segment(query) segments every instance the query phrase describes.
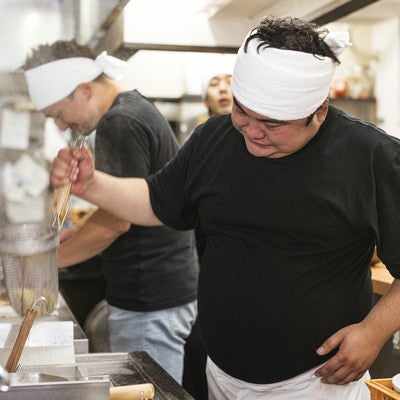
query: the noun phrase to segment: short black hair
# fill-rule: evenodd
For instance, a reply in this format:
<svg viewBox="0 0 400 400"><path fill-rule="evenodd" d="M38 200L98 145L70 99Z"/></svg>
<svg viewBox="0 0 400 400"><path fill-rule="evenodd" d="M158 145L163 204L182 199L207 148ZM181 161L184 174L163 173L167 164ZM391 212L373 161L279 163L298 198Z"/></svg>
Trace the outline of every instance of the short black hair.
<svg viewBox="0 0 400 400"><path fill-rule="evenodd" d="M336 63L340 63L338 59L324 40L325 36L330 32L327 29L321 28L316 24L302 20L298 18L288 17L279 18L277 17L269 16L262 19L258 27L254 28L245 42L244 50L247 50L248 42L256 38L261 41L257 49L268 47L272 47L285 50L291 50L314 54L315 56L328 57L332 58Z"/></svg>
<svg viewBox="0 0 400 400"><path fill-rule="evenodd" d="M26 70L31 69L50 62L66 58L78 57L82 57L95 59L98 54L95 50L87 46L80 45L74 40L66 41L60 40L50 44L42 44L31 50L26 59L22 69Z"/></svg>

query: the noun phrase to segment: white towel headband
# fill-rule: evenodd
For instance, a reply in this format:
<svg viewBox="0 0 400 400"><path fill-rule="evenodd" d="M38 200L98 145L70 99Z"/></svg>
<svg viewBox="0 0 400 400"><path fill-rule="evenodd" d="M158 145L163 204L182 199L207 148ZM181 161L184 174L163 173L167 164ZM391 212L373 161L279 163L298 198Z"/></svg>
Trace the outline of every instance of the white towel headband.
<svg viewBox="0 0 400 400"><path fill-rule="evenodd" d="M66 58L50 62L28 70L25 72L29 93L32 101L37 110L41 110L57 102L66 97L74 91L79 84L86 82L90 82L103 73L107 74L111 79L117 80L121 79L127 68L127 63L124 61L109 55L104 51L95 59L80 57Z"/></svg>
<svg viewBox="0 0 400 400"><path fill-rule="evenodd" d="M251 110L264 116L279 120L291 120L304 118L312 114L323 102L329 94L331 81L335 70L335 61L329 57L314 56L313 54L289 50L285 50L269 47L258 47L261 41L255 38L249 41L246 53L244 47L247 36L237 54L231 85L233 95L242 104ZM335 55L339 55L345 48L351 46L348 32L341 31L328 34L324 39Z"/></svg>

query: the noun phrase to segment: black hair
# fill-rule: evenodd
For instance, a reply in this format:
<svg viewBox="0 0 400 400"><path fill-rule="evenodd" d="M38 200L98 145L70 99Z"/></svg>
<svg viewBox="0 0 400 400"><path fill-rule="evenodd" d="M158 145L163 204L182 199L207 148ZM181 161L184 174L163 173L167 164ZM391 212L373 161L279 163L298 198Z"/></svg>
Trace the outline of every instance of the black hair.
<svg viewBox="0 0 400 400"><path fill-rule="evenodd" d="M244 50L247 51L248 42L256 38L260 41L258 48L271 47L286 50L291 50L314 54L315 56L328 57L332 58L336 63L340 63L336 56L324 41L325 36L330 32L326 29L320 28L316 24L291 17L286 17L280 18L269 16L263 19L258 26L251 32L245 43Z"/></svg>
<svg viewBox="0 0 400 400"><path fill-rule="evenodd" d="M60 40L50 44L43 44L31 50L30 54L26 58L25 62L22 68L25 70L34 68L43 64L62 59L76 57L82 57L94 59L97 57L98 53L93 49L87 46L79 45L75 40L67 41Z"/></svg>

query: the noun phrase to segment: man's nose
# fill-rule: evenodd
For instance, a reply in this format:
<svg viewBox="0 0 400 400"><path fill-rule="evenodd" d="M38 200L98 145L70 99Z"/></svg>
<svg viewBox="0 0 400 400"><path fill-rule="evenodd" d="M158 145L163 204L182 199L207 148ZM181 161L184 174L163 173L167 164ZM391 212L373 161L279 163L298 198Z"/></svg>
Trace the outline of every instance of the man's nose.
<svg viewBox="0 0 400 400"><path fill-rule="evenodd" d="M266 134L264 125L262 122L252 118L248 118L250 119L247 122L247 134L253 138L260 138L265 136Z"/></svg>
<svg viewBox="0 0 400 400"><path fill-rule="evenodd" d="M62 131L64 131L68 129L69 127L69 125L61 119L57 118L58 119L54 119L54 121L58 128Z"/></svg>
<svg viewBox="0 0 400 400"><path fill-rule="evenodd" d="M220 91L228 91L229 89L229 84L226 82L222 81L219 86Z"/></svg>

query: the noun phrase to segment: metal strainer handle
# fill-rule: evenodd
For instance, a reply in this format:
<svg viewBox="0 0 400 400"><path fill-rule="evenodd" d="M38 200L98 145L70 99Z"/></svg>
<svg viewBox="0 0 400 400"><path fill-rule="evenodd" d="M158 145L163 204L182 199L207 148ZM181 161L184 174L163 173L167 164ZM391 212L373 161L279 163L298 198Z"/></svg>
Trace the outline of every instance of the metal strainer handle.
<svg viewBox="0 0 400 400"><path fill-rule="evenodd" d="M35 310L38 303L41 302L45 302L46 307L46 311L49 312L49 304L45 296L40 296L36 298L35 298L30 309Z"/></svg>

